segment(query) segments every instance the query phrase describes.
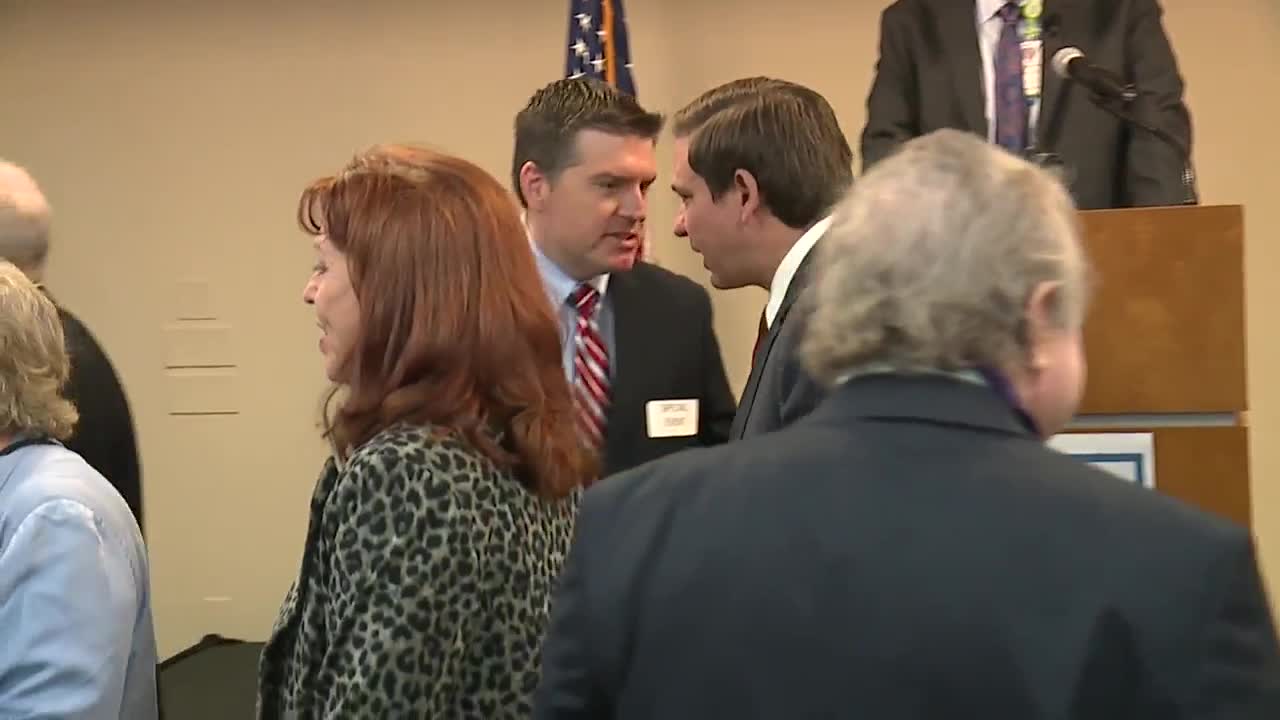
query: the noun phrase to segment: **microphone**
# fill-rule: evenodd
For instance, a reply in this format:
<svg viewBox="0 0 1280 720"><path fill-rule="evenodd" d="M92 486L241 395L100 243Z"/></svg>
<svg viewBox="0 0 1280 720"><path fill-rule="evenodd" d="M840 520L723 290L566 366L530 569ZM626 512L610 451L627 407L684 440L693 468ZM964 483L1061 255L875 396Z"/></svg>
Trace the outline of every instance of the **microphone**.
<svg viewBox="0 0 1280 720"><path fill-rule="evenodd" d="M1068 46L1056 51L1051 60L1051 65L1055 73L1060 77L1077 82L1095 94L1104 98L1120 100L1127 103L1135 99L1138 93L1135 87L1116 74L1089 62L1084 53L1078 47Z"/></svg>
<svg viewBox="0 0 1280 720"><path fill-rule="evenodd" d="M1190 151L1186 144L1164 129L1146 120L1139 111L1140 103L1135 102L1139 96L1138 89L1115 73L1090 63L1083 52L1078 47L1068 46L1056 51L1051 60L1051 67L1059 77L1079 83L1091 92L1091 99L1095 105L1123 121L1149 133L1170 147L1177 153L1182 164L1181 181L1183 189L1183 204L1193 205L1198 203L1195 175L1191 162Z"/></svg>

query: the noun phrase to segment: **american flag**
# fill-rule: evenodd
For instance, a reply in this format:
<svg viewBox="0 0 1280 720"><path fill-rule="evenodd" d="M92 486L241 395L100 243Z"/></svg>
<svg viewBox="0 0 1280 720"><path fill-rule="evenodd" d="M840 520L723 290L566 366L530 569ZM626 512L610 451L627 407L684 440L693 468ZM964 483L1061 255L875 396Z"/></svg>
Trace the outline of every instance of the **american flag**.
<svg viewBox="0 0 1280 720"><path fill-rule="evenodd" d="M569 78L594 77L605 81L626 93L635 96L636 90L632 75L626 19L621 0L569 0L568 45L565 74Z"/></svg>
<svg viewBox="0 0 1280 720"><path fill-rule="evenodd" d="M565 73L566 78L598 78L634 97L636 92L629 49L628 31L622 0L569 0L567 51ZM652 261L651 247L646 230L641 243L640 258Z"/></svg>

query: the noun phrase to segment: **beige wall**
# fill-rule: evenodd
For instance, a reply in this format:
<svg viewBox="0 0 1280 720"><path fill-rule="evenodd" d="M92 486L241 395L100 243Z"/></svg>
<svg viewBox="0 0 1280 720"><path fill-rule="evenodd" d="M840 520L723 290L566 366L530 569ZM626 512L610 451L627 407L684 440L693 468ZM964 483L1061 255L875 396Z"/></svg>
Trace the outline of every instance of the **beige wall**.
<svg viewBox="0 0 1280 720"><path fill-rule="evenodd" d="M565 0L498 0L471 5L435 0L357 3L335 2L93 2L0 0L0 154L32 167L55 203L57 245L49 280L56 293L88 322L112 353L132 396L142 444L159 630L166 655L209 632L262 638L297 568L310 492L323 455L313 424L323 383L315 354L315 330L298 297L310 264L307 244L293 226L293 205L300 186L373 141L421 141L471 157L502 178L507 173L511 116L532 89L561 72ZM1273 587L1280 584L1280 399L1280 343L1264 310L1280 302L1277 204L1271 196L1280 155L1266 133L1280 112L1276 94L1262 91L1280 70L1280 6L1270 0L1167 0L1169 28L1189 83L1204 201L1247 204L1255 518ZM712 84L746 74L772 74L810 84L831 98L851 139L860 131L875 52L879 2L818 0L786 6L773 0L631 0L628 5L641 99L666 112ZM741 387L763 292L716 294L717 325L735 387ZM704 281L701 265L669 231L672 206L664 169L655 203L653 229L660 261ZM177 295L184 280L206 285L214 320L177 323ZM232 369L167 372L166 358L182 348ZM237 415L173 416L168 410L203 400Z"/></svg>

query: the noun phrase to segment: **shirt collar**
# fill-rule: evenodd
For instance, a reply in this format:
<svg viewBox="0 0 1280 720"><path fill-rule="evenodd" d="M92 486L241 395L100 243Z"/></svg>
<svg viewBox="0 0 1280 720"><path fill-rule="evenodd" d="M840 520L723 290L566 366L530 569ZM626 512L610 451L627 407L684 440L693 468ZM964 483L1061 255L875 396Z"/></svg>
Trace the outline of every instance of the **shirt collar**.
<svg viewBox="0 0 1280 720"><path fill-rule="evenodd" d="M766 324L772 326L791 283L802 262L815 245L817 241L828 229L832 222L832 216L827 216L815 223L792 245L777 268L770 284L769 295L765 310Z"/></svg>
<svg viewBox="0 0 1280 720"><path fill-rule="evenodd" d="M988 385L987 381L979 371L971 369L945 370L937 369L918 369L906 371L884 362L869 362L853 368L839 375L836 380L836 385L842 385L852 379L872 375L919 375L942 376L975 384Z"/></svg>
<svg viewBox="0 0 1280 720"><path fill-rule="evenodd" d="M529 239L541 277L548 296L554 307L558 307L566 303L570 296L580 283L569 275L553 261L545 255L530 233ZM603 299L607 289L609 274L605 273L586 281L594 287Z"/></svg>

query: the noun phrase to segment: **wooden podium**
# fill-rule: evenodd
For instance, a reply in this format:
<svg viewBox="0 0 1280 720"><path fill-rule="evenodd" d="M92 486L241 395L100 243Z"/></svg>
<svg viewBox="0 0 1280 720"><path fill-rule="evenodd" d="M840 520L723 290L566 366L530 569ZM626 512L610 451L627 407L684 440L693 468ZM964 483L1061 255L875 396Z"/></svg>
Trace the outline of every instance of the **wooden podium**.
<svg viewBox="0 0 1280 720"><path fill-rule="evenodd" d="M1066 432L1152 432L1154 439L1156 489L1248 526L1251 520L1247 425L1243 218L1241 206L1180 206L1081 212L1087 251L1096 271L1097 289L1084 327L1089 381L1077 419Z"/></svg>

